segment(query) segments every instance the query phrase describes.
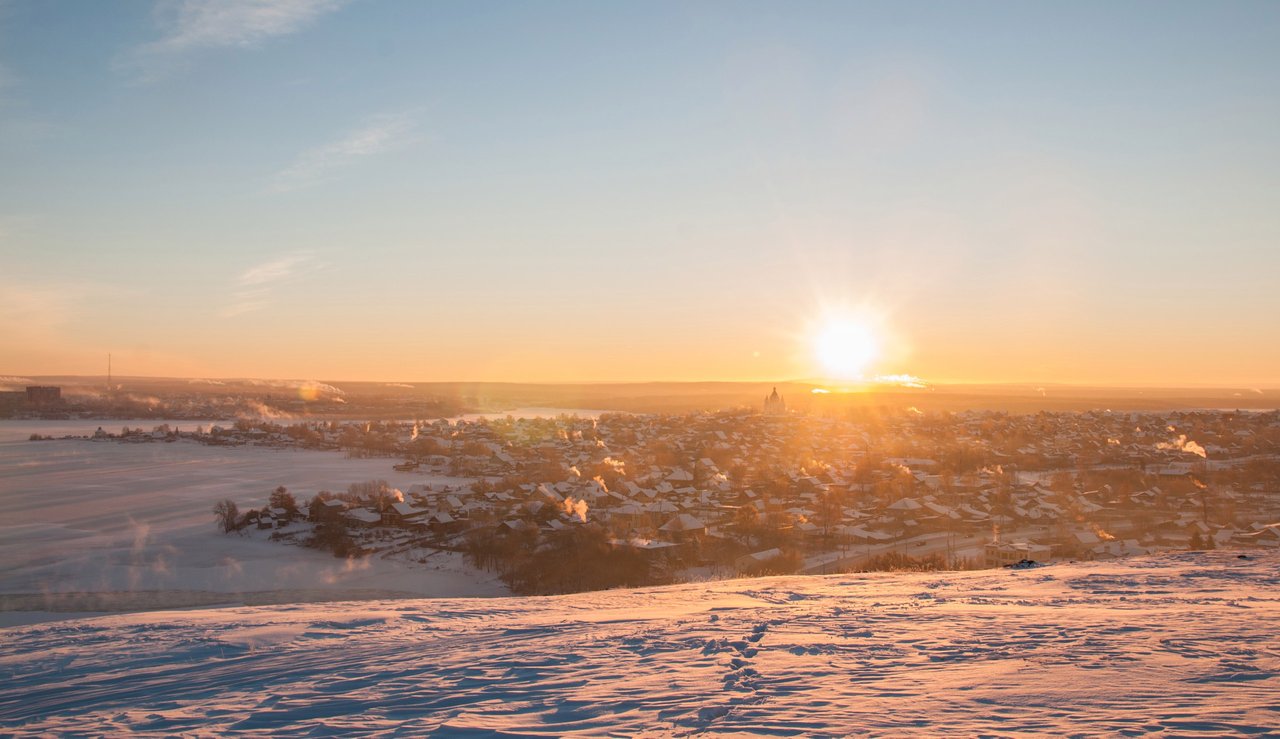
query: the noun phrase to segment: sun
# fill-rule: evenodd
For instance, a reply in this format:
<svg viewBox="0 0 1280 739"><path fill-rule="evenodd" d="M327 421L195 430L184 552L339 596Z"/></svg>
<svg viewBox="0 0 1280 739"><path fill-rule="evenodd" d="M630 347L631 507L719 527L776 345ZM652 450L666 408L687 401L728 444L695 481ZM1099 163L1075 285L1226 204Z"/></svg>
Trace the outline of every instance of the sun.
<svg viewBox="0 0 1280 739"><path fill-rule="evenodd" d="M880 343L875 331L865 322L854 318L843 317L827 319L814 333L812 340L814 355L827 376L833 379L853 380L861 378L868 367L880 356Z"/></svg>

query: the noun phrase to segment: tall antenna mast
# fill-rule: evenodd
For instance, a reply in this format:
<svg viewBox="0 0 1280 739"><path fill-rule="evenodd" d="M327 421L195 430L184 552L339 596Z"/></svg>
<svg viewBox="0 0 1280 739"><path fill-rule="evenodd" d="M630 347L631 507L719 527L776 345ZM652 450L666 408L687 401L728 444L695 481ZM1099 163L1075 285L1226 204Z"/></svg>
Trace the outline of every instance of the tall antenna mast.
<svg viewBox="0 0 1280 739"><path fill-rule="evenodd" d="M111 355L109 352L108 357L107 387L107 392L110 393L112 388L112 378L111 359Z"/></svg>

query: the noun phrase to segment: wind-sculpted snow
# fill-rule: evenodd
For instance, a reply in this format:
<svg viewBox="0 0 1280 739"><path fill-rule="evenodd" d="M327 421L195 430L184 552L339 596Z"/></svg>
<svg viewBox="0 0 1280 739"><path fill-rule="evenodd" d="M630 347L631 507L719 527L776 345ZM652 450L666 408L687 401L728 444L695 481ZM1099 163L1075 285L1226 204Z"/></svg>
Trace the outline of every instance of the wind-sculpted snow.
<svg viewBox="0 0 1280 739"><path fill-rule="evenodd" d="M977 734L1188 735L1277 734L1280 720L1280 554L1211 552L1098 564L1066 564L1020 571L784 577L541 598L391 601L146 613L5 629L0 650L0 731L117 734L231 733L328 734L682 735L699 733L972 735Z"/></svg>

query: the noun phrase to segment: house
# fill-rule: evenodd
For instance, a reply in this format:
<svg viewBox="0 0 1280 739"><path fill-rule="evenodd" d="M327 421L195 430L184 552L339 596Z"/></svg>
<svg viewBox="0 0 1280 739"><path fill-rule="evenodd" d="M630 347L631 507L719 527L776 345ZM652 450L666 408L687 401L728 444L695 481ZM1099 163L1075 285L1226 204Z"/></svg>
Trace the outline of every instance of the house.
<svg viewBox="0 0 1280 739"><path fill-rule="evenodd" d="M528 530L537 528L536 524L530 522L522 519L509 519L499 523L496 528L498 533L503 534L509 534L522 532Z"/></svg>
<svg viewBox="0 0 1280 739"><path fill-rule="evenodd" d="M313 522L333 521L342 513L345 508L345 503L337 499L322 499L319 506L313 505L310 510L312 515L311 518Z"/></svg>
<svg viewBox="0 0 1280 739"><path fill-rule="evenodd" d="M382 517L378 512L362 507L348 510L342 514L345 520L351 525L359 527L372 527L377 525L382 522Z"/></svg>
<svg viewBox="0 0 1280 739"><path fill-rule="evenodd" d="M737 570L741 572L748 572L759 569L768 563L782 556L782 551L776 547L762 551L741 556L736 559L734 563Z"/></svg>
<svg viewBox="0 0 1280 739"><path fill-rule="evenodd" d="M626 539L615 539L610 542L615 548L631 550L637 552L646 563L652 572L653 568L662 568L679 549L679 545L675 543L633 536Z"/></svg>
<svg viewBox="0 0 1280 739"><path fill-rule="evenodd" d="M1050 559L1050 551L1048 547L1025 542L988 542L984 548L984 560L987 567L1000 567L1026 560L1041 562Z"/></svg>
<svg viewBox="0 0 1280 739"><path fill-rule="evenodd" d="M439 533L456 531L465 526L465 523L446 512L438 512L427 517L425 521L428 528L435 533Z"/></svg>
<svg viewBox="0 0 1280 739"><path fill-rule="evenodd" d="M707 525L693 515L686 513L681 513L660 526L658 530L668 534L678 541L686 541L707 535Z"/></svg>
<svg viewBox="0 0 1280 739"><path fill-rule="evenodd" d="M428 512L405 502L398 502L391 504L383 513L383 520L386 524L407 526L418 522Z"/></svg>
<svg viewBox="0 0 1280 739"><path fill-rule="evenodd" d="M694 479L693 475L689 472L680 468L676 468L672 473L666 476L666 480L673 483L678 482L692 482Z"/></svg>
<svg viewBox="0 0 1280 739"><path fill-rule="evenodd" d="M819 538L823 533L821 528L810 521L805 520L795 524L794 529L807 538Z"/></svg>
<svg viewBox="0 0 1280 739"><path fill-rule="evenodd" d="M1078 531L1074 533L1074 537L1079 544L1086 547L1093 547L1101 543L1101 540L1095 533L1087 531Z"/></svg>
<svg viewBox="0 0 1280 739"><path fill-rule="evenodd" d="M1248 533L1236 534L1235 540L1248 545L1275 548L1280 547L1280 522L1263 525L1254 524L1256 530Z"/></svg>

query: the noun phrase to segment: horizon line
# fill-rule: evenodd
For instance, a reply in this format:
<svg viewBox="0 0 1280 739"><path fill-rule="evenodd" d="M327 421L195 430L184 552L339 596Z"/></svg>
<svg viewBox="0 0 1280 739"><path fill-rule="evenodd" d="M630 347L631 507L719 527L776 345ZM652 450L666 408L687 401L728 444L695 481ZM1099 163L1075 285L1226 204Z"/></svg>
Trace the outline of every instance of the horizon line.
<svg viewBox="0 0 1280 739"><path fill-rule="evenodd" d="M874 379L832 380L817 378L757 379L555 380L496 380L488 379L414 380L392 379L326 379L318 376L276 377L237 375L233 376L131 375L112 375L116 382L127 379L144 380L292 381L358 384L410 384L433 385L468 384L515 385L657 385L661 384L682 385L709 384L736 385L801 385L815 387L847 385L867 387L885 390L917 391L926 392L933 387L1001 387L1103 389L1162 390L1246 390L1263 392L1280 392L1280 383L1219 383L1149 384L1118 382L1107 383L1062 381L1008 380L922 380L925 387L911 387L889 382L878 382ZM83 374L38 374L4 373L6 377L17 379L59 378L97 381L107 375Z"/></svg>

